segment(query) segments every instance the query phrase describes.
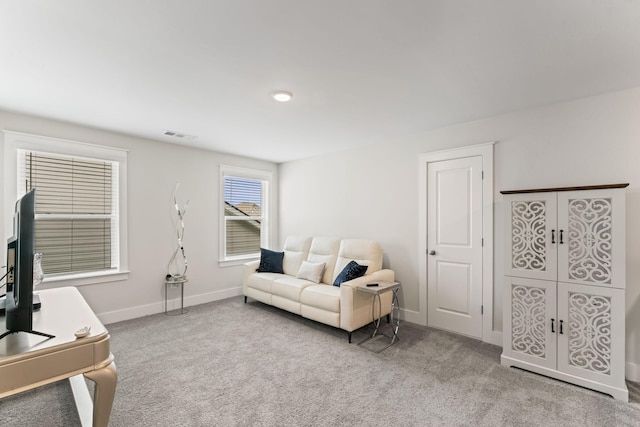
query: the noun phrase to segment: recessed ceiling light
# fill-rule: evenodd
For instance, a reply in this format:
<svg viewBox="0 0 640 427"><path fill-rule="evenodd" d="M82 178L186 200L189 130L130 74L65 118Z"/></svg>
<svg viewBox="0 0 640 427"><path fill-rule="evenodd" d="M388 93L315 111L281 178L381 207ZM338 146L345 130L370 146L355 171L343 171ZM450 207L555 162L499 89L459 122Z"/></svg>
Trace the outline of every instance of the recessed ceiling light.
<svg viewBox="0 0 640 427"><path fill-rule="evenodd" d="M282 102L286 102L290 100L293 96L292 92L281 90L272 93L271 96L277 101Z"/></svg>

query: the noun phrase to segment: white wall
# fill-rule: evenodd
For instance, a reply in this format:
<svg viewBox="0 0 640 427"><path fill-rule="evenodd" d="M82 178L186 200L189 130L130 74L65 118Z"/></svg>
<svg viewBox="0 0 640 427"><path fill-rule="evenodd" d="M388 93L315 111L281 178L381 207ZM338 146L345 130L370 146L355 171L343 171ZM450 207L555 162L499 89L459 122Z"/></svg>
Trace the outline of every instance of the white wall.
<svg viewBox="0 0 640 427"><path fill-rule="evenodd" d="M517 112L431 131L367 148L350 150L282 164L280 168L280 241L293 234L372 238L379 241L385 250L385 267L395 270L397 279L403 283L401 305L409 312L420 311L427 303L418 299L418 241L425 236L418 236L418 155L425 152L495 141L494 238L495 243L494 330L502 330L502 275L503 268L502 197L499 190L619 183L628 182L627 197L627 311L626 322L627 378L640 381L640 88L628 90L551 106Z"/></svg>
<svg viewBox="0 0 640 427"><path fill-rule="evenodd" d="M431 131L368 148L353 150L277 165L267 162L168 144L0 111L0 129L125 148L129 150L129 281L83 286L79 290L105 323L158 312L163 309L163 280L174 243L174 215L172 197L175 184L180 183L180 200L191 200L186 219L185 246L189 260L189 281L185 292L188 305L241 294L241 267L219 268L218 262L218 167L220 163L276 172L275 183L279 178L280 244L287 235L297 234L371 238L380 241L385 251L384 267L393 268L403 285L401 306L410 311L419 311L424 302L418 301L418 154L495 140L495 328L501 331L502 205L500 190L626 182L631 184L627 190L627 378L640 381L640 181L640 88L514 113ZM0 225L14 207L0 206ZM4 142L0 133L0 165L2 160ZM0 205L5 197L0 192Z"/></svg>
<svg viewBox="0 0 640 427"><path fill-rule="evenodd" d="M128 149L128 212L129 278L125 281L80 286L79 290L104 323L108 323L164 311L164 280L167 264L175 247L175 228L176 214L173 205L173 194L176 183L180 184L178 196L181 206L190 199L185 221L184 245L189 263L187 276L191 279L185 286L185 305L192 305L241 294L241 266L219 268L218 264L219 204L219 164L254 168L273 172L277 199L277 164L111 133L69 124L0 111L0 129L27 133ZM0 224L4 224L4 216L12 214L13 206L0 206ZM0 153L4 153L4 139L0 132ZM175 289L168 294L173 298L179 297L179 291ZM4 182L0 187L0 201L4 200ZM176 299L169 308L180 307ZM45 289L51 285L42 284L40 288Z"/></svg>

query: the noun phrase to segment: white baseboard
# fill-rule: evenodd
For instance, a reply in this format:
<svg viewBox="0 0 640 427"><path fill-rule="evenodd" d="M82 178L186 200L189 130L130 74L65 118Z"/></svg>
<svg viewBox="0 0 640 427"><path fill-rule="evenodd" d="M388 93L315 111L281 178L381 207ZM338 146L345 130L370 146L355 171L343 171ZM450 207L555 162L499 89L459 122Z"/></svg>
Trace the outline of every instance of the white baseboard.
<svg viewBox="0 0 640 427"><path fill-rule="evenodd" d="M164 312L164 300L153 303L109 312L97 313L98 317L103 324L108 324ZM185 297L184 302L185 307L197 305L216 301L237 296L242 295L242 286L229 289ZM180 308L180 298L174 298L169 300L167 305L169 310Z"/></svg>
<svg viewBox="0 0 640 427"><path fill-rule="evenodd" d="M402 320L420 325L425 326L422 322L423 317L420 312L404 309L401 308L400 315L401 320ZM503 342L502 332L498 331L493 331L490 336L483 338L483 342L484 342L499 346L501 347Z"/></svg>
<svg viewBox="0 0 640 427"><path fill-rule="evenodd" d="M420 325L422 324L420 318L421 320L420 314L419 312L400 308L400 318L401 320ZM421 325L424 326L426 325Z"/></svg>
<svg viewBox="0 0 640 427"><path fill-rule="evenodd" d="M501 347L503 346L503 333L498 331L492 331L491 335L482 341Z"/></svg>
<svg viewBox="0 0 640 427"><path fill-rule="evenodd" d="M155 303L108 312L96 314L103 324L108 324L164 312L164 301L155 302ZM242 287L237 287L218 291L185 297L184 304L185 307L197 305L216 301L242 295ZM630 362L626 362L625 376L628 381L640 382L640 365ZM421 317L419 312L405 309L401 309L400 314L401 320L421 325ZM488 336L484 341L495 345L502 346L502 333L494 330L489 338ZM179 299L172 299L168 301L168 308L171 310L178 308L180 303Z"/></svg>
<svg viewBox="0 0 640 427"><path fill-rule="evenodd" d="M625 377L628 380L636 382L640 382L640 365L630 362L626 362Z"/></svg>

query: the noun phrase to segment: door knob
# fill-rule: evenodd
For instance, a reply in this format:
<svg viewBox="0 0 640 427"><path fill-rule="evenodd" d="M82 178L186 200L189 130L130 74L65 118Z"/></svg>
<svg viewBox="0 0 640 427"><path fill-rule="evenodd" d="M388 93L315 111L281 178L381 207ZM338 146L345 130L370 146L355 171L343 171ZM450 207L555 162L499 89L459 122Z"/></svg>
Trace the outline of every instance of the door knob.
<svg viewBox="0 0 640 427"><path fill-rule="evenodd" d="M430 255L435 255L436 253L436 251L435 250L431 250L427 253Z"/></svg>

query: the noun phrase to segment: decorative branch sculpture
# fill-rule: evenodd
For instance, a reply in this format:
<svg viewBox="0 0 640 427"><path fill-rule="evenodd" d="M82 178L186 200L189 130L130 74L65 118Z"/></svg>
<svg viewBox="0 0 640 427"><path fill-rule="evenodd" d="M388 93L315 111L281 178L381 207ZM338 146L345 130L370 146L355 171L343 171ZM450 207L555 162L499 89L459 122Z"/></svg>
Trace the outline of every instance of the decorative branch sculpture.
<svg viewBox="0 0 640 427"><path fill-rule="evenodd" d="M180 209L177 199L177 192L180 184L177 184L174 191L174 205L178 216L176 225L177 245L167 266L167 272L166 279L170 281L177 281L186 280L186 274L188 266L187 259L183 245L184 227L184 219L189 203L188 199L183 209Z"/></svg>

